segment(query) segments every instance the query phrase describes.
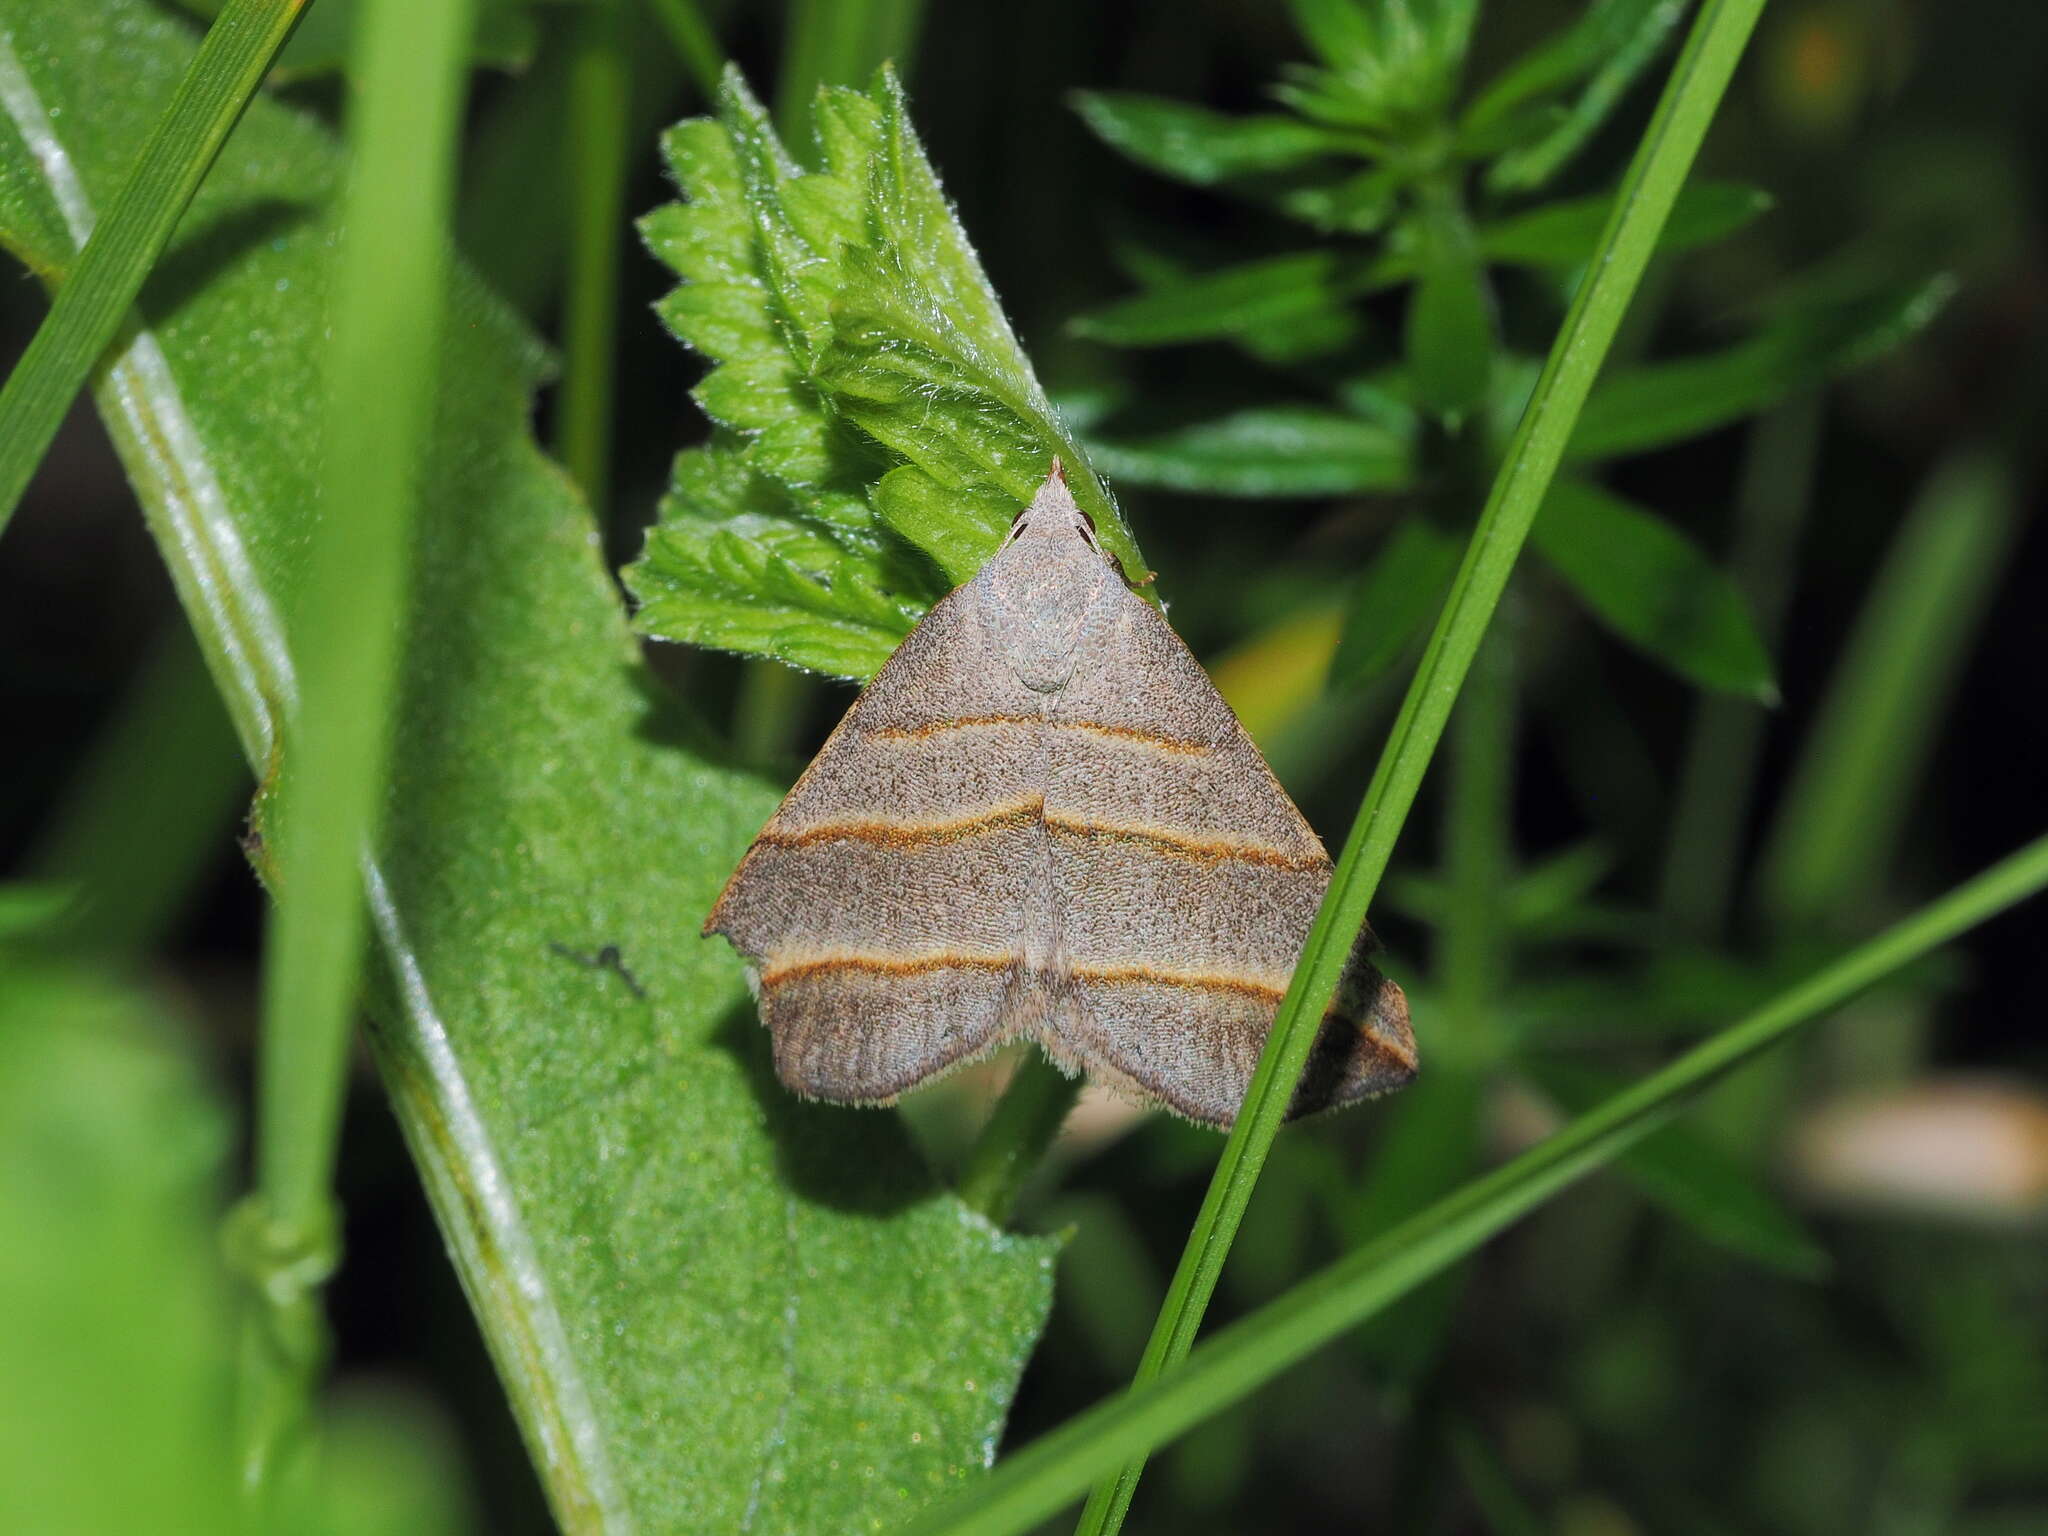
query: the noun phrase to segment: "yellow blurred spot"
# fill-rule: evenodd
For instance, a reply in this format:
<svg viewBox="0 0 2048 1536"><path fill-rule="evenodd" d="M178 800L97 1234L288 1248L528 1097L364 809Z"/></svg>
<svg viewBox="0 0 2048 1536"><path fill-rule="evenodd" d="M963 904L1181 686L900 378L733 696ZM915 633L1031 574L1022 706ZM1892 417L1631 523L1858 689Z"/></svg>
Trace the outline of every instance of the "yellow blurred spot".
<svg viewBox="0 0 2048 1536"><path fill-rule="evenodd" d="M1342 627L1343 611L1336 603L1316 606L1288 617L1262 631L1222 657L1210 668L1213 681L1256 742L1264 749L1320 697Z"/></svg>

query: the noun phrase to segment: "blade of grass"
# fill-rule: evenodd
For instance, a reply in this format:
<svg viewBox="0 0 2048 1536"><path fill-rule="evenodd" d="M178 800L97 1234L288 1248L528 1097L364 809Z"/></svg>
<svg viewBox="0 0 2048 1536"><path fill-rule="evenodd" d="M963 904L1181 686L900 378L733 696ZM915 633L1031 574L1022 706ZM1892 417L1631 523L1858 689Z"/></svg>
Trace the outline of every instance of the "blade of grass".
<svg viewBox="0 0 2048 1536"><path fill-rule="evenodd" d="M573 199L563 323L563 380L559 403L559 450L571 477L582 490L601 529L608 529L609 467L617 327L617 304L632 85L625 0L589 0L577 6L570 24L567 110L569 149L568 170Z"/></svg>
<svg viewBox="0 0 2048 1536"><path fill-rule="evenodd" d="M1711 0L1702 8L1617 195L1613 211L1519 424L1349 836L1199 1214L1136 1379L1141 1385L1187 1353L1269 1148L1277 1132L1346 959L1474 655L1570 438L1571 431L1761 9L1763 0ZM1142 1461L1127 1466L1092 1497L1079 1529L1093 1536L1119 1528L1142 1469Z"/></svg>
<svg viewBox="0 0 2048 1536"><path fill-rule="evenodd" d="M137 162L88 240L33 339L0 393L0 532L5 528L72 401L114 339L197 187L298 20L306 0L231 0L210 28L179 88L138 155Z"/></svg>
<svg viewBox="0 0 2048 1536"><path fill-rule="evenodd" d="M1880 980L1985 920L2048 888L2048 836L2042 837L1832 963L1514 1159L1319 1272L1278 1300L1223 1330L1162 1379L1141 1383L1073 1419L999 1465L985 1482L907 1529L907 1536L1009 1536L1051 1516L1097 1476L1152 1449L1249 1393L1452 1263L1676 1114L1687 1099Z"/></svg>
<svg viewBox="0 0 2048 1536"><path fill-rule="evenodd" d="M1937 739L1936 722L1954 694L1954 677L1981 620L2018 518L2009 472L1994 450L1979 448L1960 452L1935 469L1895 541L1858 619L1771 832L1758 877L1759 899L1772 913L1807 929L1878 887L1897 846L1912 790Z"/></svg>
<svg viewBox="0 0 2048 1536"><path fill-rule="evenodd" d="M332 303L320 517L310 534L307 585L292 627L303 669L297 745L282 782L266 791L265 831L281 894L266 941L256 1155L257 1191L230 1228L259 1299L245 1326L242 1479L257 1508L276 1507L281 1457L298 1442L323 1345L316 1289L333 1267L336 1223L330 1194L346 1075L346 1051L365 937L361 861L372 845L380 803L409 567L419 454L433 409L449 240L449 210L472 0L367 0L355 39L349 124L353 150L342 199L341 245Z"/></svg>

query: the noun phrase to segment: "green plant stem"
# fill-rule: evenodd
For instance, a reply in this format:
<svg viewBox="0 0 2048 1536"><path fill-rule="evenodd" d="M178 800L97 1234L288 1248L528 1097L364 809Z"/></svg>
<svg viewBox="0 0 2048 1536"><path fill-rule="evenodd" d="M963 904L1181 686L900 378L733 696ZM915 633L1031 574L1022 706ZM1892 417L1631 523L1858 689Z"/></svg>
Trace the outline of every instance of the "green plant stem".
<svg viewBox="0 0 2048 1536"><path fill-rule="evenodd" d="M1187 1354L1271 1144L1276 1135L1354 940L1465 676L1566 447L1574 424L1762 7L1763 0L1709 0L1700 12L1616 198L1612 212L1515 434L1345 845L1198 1217L1135 1380L1141 1385ZM1143 1466L1134 1461L1091 1496L1079 1529L1093 1536L1119 1528Z"/></svg>
<svg viewBox="0 0 2048 1536"><path fill-rule="evenodd" d="M1994 915L2048 888L2048 836L2043 836L1573 1121L1541 1143L1304 1281L1278 1300L1222 1331L1161 1379L1142 1383L1074 1418L1002 1463L981 1484L908 1528L909 1536L1008 1536L1052 1515L1095 1477L1133 1456L1142 1455L1265 1383L1466 1254L1559 1191L1670 1120L1686 1100L1883 978Z"/></svg>
<svg viewBox="0 0 2048 1536"><path fill-rule="evenodd" d="M1709 943L1719 938L1726 923L1740 861L1766 716L1757 703L1710 693L1699 698L1680 778L1660 894L1660 909L1677 930ZM1809 392L1760 419L1752 429L1737 506L1738 526L1730 573L1749 602L1759 636L1770 649L1781 635L1797 560L1798 543L1810 509L1822 420L1822 395Z"/></svg>
<svg viewBox="0 0 2048 1536"><path fill-rule="evenodd" d="M681 60L704 101L716 103L725 63L725 56L714 31L695 0L650 0L653 14Z"/></svg>
<svg viewBox="0 0 2048 1536"><path fill-rule="evenodd" d="M341 199L341 239L332 294L319 520L311 530L304 595L291 623L302 686L282 780L266 793L264 831L280 884L265 957L256 1157L257 1193L230 1221L230 1242L257 1298L245 1329L241 1464L244 1486L261 1518L276 1517L281 1458L296 1449L322 1351L317 1292L336 1261L331 1186L345 1085L347 1045L365 936L360 863L375 841L405 608L420 455L433 411L442 326L452 174L471 18L470 0L366 0L351 61L350 162Z"/></svg>
<svg viewBox="0 0 2048 1536"><path fill-rule="evenodd" d="M169 104L56 294L49 312L0 393L0 532L4 530L72 401L112 342L196 189L298 20L306 0L229 0L208 31Z"/></svg>
<svg viewBox="0 0 2048 1536"><path fill-rule="evenodd" d="M608 527L609 471L617 332L618 277L632 93L632 75L624 0L589 0L576 7L569 33L570 64L567 101L570 185L573 189L572 233L567 254L563 381L560 399L559 446L569 473L583 491L600 528Z"/></svg>
<svg viewBox="0 0 2048 1536"><path fill-rule="evenodd" d="M1023 1057L963 1165L957 1192L964 1202L1000 1226L1007 1221L1022 1188L1057 1135L1080 1092L1080 1081L1063 1073L1035 1049Z"/></svg>

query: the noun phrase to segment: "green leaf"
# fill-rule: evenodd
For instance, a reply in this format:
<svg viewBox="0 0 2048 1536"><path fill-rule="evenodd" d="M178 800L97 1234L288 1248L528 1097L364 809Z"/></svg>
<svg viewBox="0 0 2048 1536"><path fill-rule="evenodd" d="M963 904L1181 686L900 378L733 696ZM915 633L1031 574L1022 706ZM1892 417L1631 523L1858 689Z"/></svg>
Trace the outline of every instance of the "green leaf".
<svg viewBox="0 0 2048 1536"><path fill-rule="evenodd" d="M1485 183L1496 192L1527 192L1543 186L1573 158L1611 114L1637 76L1648 66L1687 9L1686 0L1595 0L1578 23L1513 66L1473 104L1464 122L1468 131L1480 128L1534 97L1566 89L1583 79L1586 83L1553 126L1536 139L1504 154L1488 171Z"/></svg>
<svg viewBox="0 0 2048 1536"><path fill-rule="evenodd" d="M641 669L587 515L526 434L531 392L545 359L500 307L460 273L451 282L384 854L367 887L383 978L373 994L375 1056L560 1521L564 1528L865 1530L889 1525L984 1465L1048 1302L1050 1245L1004 1235L934 1188L891 1114L805 1106L778 1087L735 959L691 933L776 794L708 754ZM195 201L183 269L208 275L116 358L97 388L98 402L253 761L269 770L293 752L297 663L292 627L318 454L320 371L339 155L317 125L259 98ZM30 155L14 119L0 115L0 237L17 252L43 239L53 166L94 197L108 188L191 52L184 30L141 2L58 8L5 0L0 26L49 40L0 91L0 104L34 97L61 131ZM69 251L37 245L37 268L61 273ZM236 238L282 200L296 216Z"/></svg>
<svg viewBox="0 0 2048 1536"><path fill-rule="evenodd" d="M1397 660L1437 609L1455 571L1460 551L1456 538L1421 516L1410 516L1397 526L1358 582L1328 675L1329 688L1359 687L1381 674Z"/></svg>
<svg viewBox="0 0 2048 1536"><path fill-rule="evenodd" d="M1324 249L1265 258L1156 284L1146 291L1074 317L1068 324L1074 334L1112 345L1151 346L1235 337L1254 338L1271 329L1315 322L1329 329L1340 344L1354 335L1357 324L1344 304L1346 295L1338 253Z"/></svg>
<svg viewBox="0 0 2048 1536"><path fill-rule="evenodd" d="M1708 687L1775 703L1777 692L1769 657L1736 586L1693 543L1650 512L1586 482L1564 478L1553 485L1532 534L1539 552L1605 625L1681 675Z"/></svg>
<svg viewBox="0 0 2048 1536"><path fill-rule="evenodd" d="M2048 836L2026 846L1580 1117L1529 1150L1301 1282L1284 1296L1215 1334L1174 1367L1078 1415L1001 1463L993 1477L907 1526L905 1536L1011 1536L1058 1511L1091 1481L1148 1452L1252 1392L1367 1319L1662 1125L1699 1093L1889 974L1989 918L2048 889Z"/></svg>
<svg viewBox="0 0 2048 1536"><path fill-rule="evenodd" d="M749 467L743 452L724 442L679 456L672 486L632 577L640 605L636 623L649 632L711 648L776 657L830 676L871 677L921 616L928 578L905 549L857 543L824 519L791 516L791 493Z"/></svg>
<svg viewBox="0 0 2048 1536"><path fill-rule="evenodd" d="M1618 1155L1616 1166L1652 1200L1714 1244L1805 1280L1823 1277L1830 1268L1830 1256L1776 1197L1758 1182L1749 1169L1720 1146L1686 1125L1673 1123L1645 1137ZM1570 1115L1584 1114L1620 1090L1622 1084L1610 1074L1596 1072L1577 1063L1537 1059L1521 1063L1540 1089Z"/></svg>
<svg viewBox="0 0 2048 1536"><path fill-rule="evenodd" d="M737 72L728 72L717 119L694 119L670 131L663 146L688 201L659 209L640 225L651 249L685 280L660 308L674 333L714 362L695 396L720 429L709 446L682 454L644 557L625 571L644 634L750 652L841 675L865 678L947 585L967 579L997 546L1058 457L1105 546L1135 579L1146 570L1125 522L1047 400L914 134L900 87L886 70L869 91L827 89L813 107L821 169L806 172L791 159Z"/></svg>
<svg viewBox="0 0 2048 1536"><path fill-rule="evenodd" d="M1848 299L1818 302L1774 316L1755 336L1725 350L1685 359L1639 365L1603 379L1587 404L1570 446L1574 458L1611 458L1644 451L1709 432L1892 351L1929 324L1956 290L1954 279L1940 276Z"/></svg>
<svg viewBox="0 0 2048 1536"><path fill-rule="evenodd" d="M1426 0L1419 5L1367 5L1358 0L1289 0L1296 26L1328 68L1293 67L1275 94L1311 119L1372 134L1391 144L1423 137L1435 127L1445 108L1464 58L1477 8L1474 0Z"/></svg>
<svg viewBox="0 0 2048 1536"><path fill-rule="evenodd" d="M1431 195L1420 217L1419 281L1408 303L1404 351L1419 402L1438 413L1457 418L1475 407L1487 392L1496 345L1492 303L1471 225L1450 194Z"/></svg>
<svg viewBox="0 0 2048 1536"><path fill-rule="evenodd" d="M1590 257L1614 203L1610 195L1593 196L1545 203L1528 211L1480 226L1477 236L1480 253L1489 261L1526 266L1568 268L1582 266ZM1688 184L1675 204L1658 249L1667 254L1679 253L1723 239L1772 207L1773 201L1767 192L1735 182L1702 181Z"/></svg>
<svg viewBox="0 0 2048 1536"><path fill-rule="evenodd" d="M1400 180L1391 172L1375 168L1325 183L1290 187L1272 198L1272 206L1279 212L1306 223L1323 233L1372 234L1384 228L1400 206Z"/></svg>
<svg viewBox="0 0 2048 1536"><path fill-rule="evenodd" d="M177 1021L101 977L13 955L0 958L0 1194L0 1441L0 1508L10 1529L51 1532L219 1531L235 1525L225 1399L233 1347L231 1289L214 1237L232 1131L224 1108L178 1039Z"/></svg>
<svg viewBox="0 0 2048 1536"><path fill-rule="evenodd" d="M1216 420L1136 439L1089 438L1093 454L1107 472L1131 483L1161 486L1183 491L1251 497L1330 495L1399 489L1410 483L1414 471L1410 439L1385 425L1331 409L1305 405L1247 409Z"/></svg>
<svg viewBox="0 0 2048 1536"><path fill-rule="evenodd" d="M1134 93L1081 91L1069 98L1075 109L1100 140L1148 169L1195 185L1210 186L1237 178L1297 169L1353 147L1343 135L1292 116L1274 114L1230 115L1160 97Z"/></svg>

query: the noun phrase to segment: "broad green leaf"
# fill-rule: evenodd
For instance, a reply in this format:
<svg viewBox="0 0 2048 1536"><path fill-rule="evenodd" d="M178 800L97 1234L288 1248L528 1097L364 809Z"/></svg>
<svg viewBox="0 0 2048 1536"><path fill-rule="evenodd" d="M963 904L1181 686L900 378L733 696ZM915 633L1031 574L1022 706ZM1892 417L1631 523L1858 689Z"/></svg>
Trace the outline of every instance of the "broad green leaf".
<svg viewBox="0 0 2048 1536"><path fill-rule="evenodd" d="M1400 489L1414 474L1410 439L1382 424L1326 408L1303 405L1248 409L1216 420L1136 439L1089 438L1093 455L1107 472L1132 483L1232 496L1311 496Z"/></svg>
<svg viewBox="0 0 2048 1536"><path fill-rule="evenodd" d="M1577 459L1604 458L1640 452L1709 432L1891 351L1928 325L1955 291L1955 280L1941 276L1849 299L1817 303L1774 316L1757 334L1725 350L1688 358L1640 365L1605 378L1597 385L1579 421L1569 450Z"/></svg>
<svg viewBox="0 0 2048 1536"><path fill-rule="evenodd" d="M0 1524L9 1530L107 1536L140 1530L219 1531L234 1524L227 1388L233 1349L231 1290L215 1236L232 1133L227 1114L180 1041L176 1020L107 980L17 954L0 955L0 1214L0 1493Z"/></svg>
<svg viewBox="0 0 2048 1536"><path fill-rule="evenodd" d="M1564 35L1547 61L1542 51L1524 62L1521 88L1549 73L1562 84L1582 73L1588 77L1575 98L1567 104L1562 118L1538 139L1503 154L1487 171L1488 188L1502 192L1527 192L1543 186L1569 163L1614 111L1632 83L1652 61L1688 8L1687 0L1595 0L1581 24ZM1514 96L1511 89L1494 96L1493 110Z"/></svg>
<svg viewBox="0 0 2048 1536"><path fill-rule="evenodd" d="M1095 134L1107 144L1150 170L1197 185L1208 186L1242 177L1291 170L1331 156L1351 147L1343 135L1292 116L1275 114L1229 115L1165 98L1134 93L1081 91L1072 95L1072 105Z"/></svg>
<svg viewBox="0 0 2048 1536"><path fill-rule="evenodd" d="M1150 346L1237 337L1255 341L1275 328L1322 327L1339 346L1352 338L1358 326L1344 302L1349 295L1342 261L1335 251L1322 250L1269 257L1156 284L1148 290L1076 316L1068 325L1075 334L1116 346Z"/></svg>
<svg viewBox="0 0 2048 1536"><path fill-rule="evenodd" d="M1456 538L1421 516L1409 516L1394 530L1358 582L1328 676L1329 687L1360 687L1393 665L1438 608L1458 563L1459 547Z"/></svg>
<svg viewBox="0 0 2048 1536"><path fill-rule="evenodd" d="M1418 402L1445 416L1458 417L1475 407L1488 391L1496 345L1492 300L1470 222L1448 198L1433 198L1420 216L1419 280L1408 302L1404 349Z"/></svg>
<svg viewBox="0 0 2048 1536"><path fill-rule="evenodd" d="M1612 208L1613 197L1603 194L1542 204L1530 210L1482 225L1477 232L1479 250L1488 261L1538 267L1576 268L1589 259ZM1769 194L1737 182L1699 181L1686 185L1675 204L1659 248L1668 255L1716 242L1737 230L1773 206Z"/></svg>
<svg viewBox="0 0 2048 1536"><path fill-rule="evenodd" d="M385 854L369 870L368 895L385 978L374 1000L376 1056L563 1528L851 1530L887 1526L986 1462L1047 1302L1050 1257L1045 1244L1003 1235L933 1188L892 1115L801 1105L777 1085L734 958L693 931L775 794L709 757L643 674L585 513L525 433L540 351L469 278L453 279ZM319 367L338 155L322 129L275 103L259 99L201 191L173 268L188 274L172 307L144 292L147 320L99 383L99 403L252 759L268 767L291 752L295 665L290 629L318 449ZM34 0L5 0L0 17L48 42L5 76L0 123L0 239L42 273L65 269L64 213L87 217L191 51L186 31L139 2L49 10ZM613 945L623 969L588 963Z"/></svg>
<svg viewBox="0 0 2048 1536"><path fill-rule="evenodd" d="M1690 1126L1667 1125L1619 1154L1616 1167L1651 1199L1713 1243L1784 1272L1804 1278L1819 1278L1831 1267L1828 1254L1774 1195L1736 1158ZM1522 1063L1540 1089L1569 1114L1583 1114L1620 1088L1619 1080L1576 1063L1537 1059Z"/></svg>
<svg viewBox="0 0 2048 1536"><path fill-rule="evenodd" d="M1553 485L1532 533L1537 550L1607 626L1680 674L1704 686L1774 702L1777 695L1770 660L1742 598L1732 582L1694 544L1653 514L1587 482L1562 478Z"/></svg>
<svg viewBox="0 0 2048 1536"><path fill-rule="evenodd" d="M1058 458L1105 545L1135 578L1145 571L1127 527L1046 398L913 133L901 89L886 70L869 91L830 88L814 104L819 170L799 168L737 73L728 72L717 118L689 120L669 132L663 146L687 200L653 212L640 225L651 249L685 280L660 306L674 334L714 362L695 397L719 429L708 446L681 454L644 558L626 570L643 634L760 654L839 675L865 678L945 587L973 575Z"/></svg>

